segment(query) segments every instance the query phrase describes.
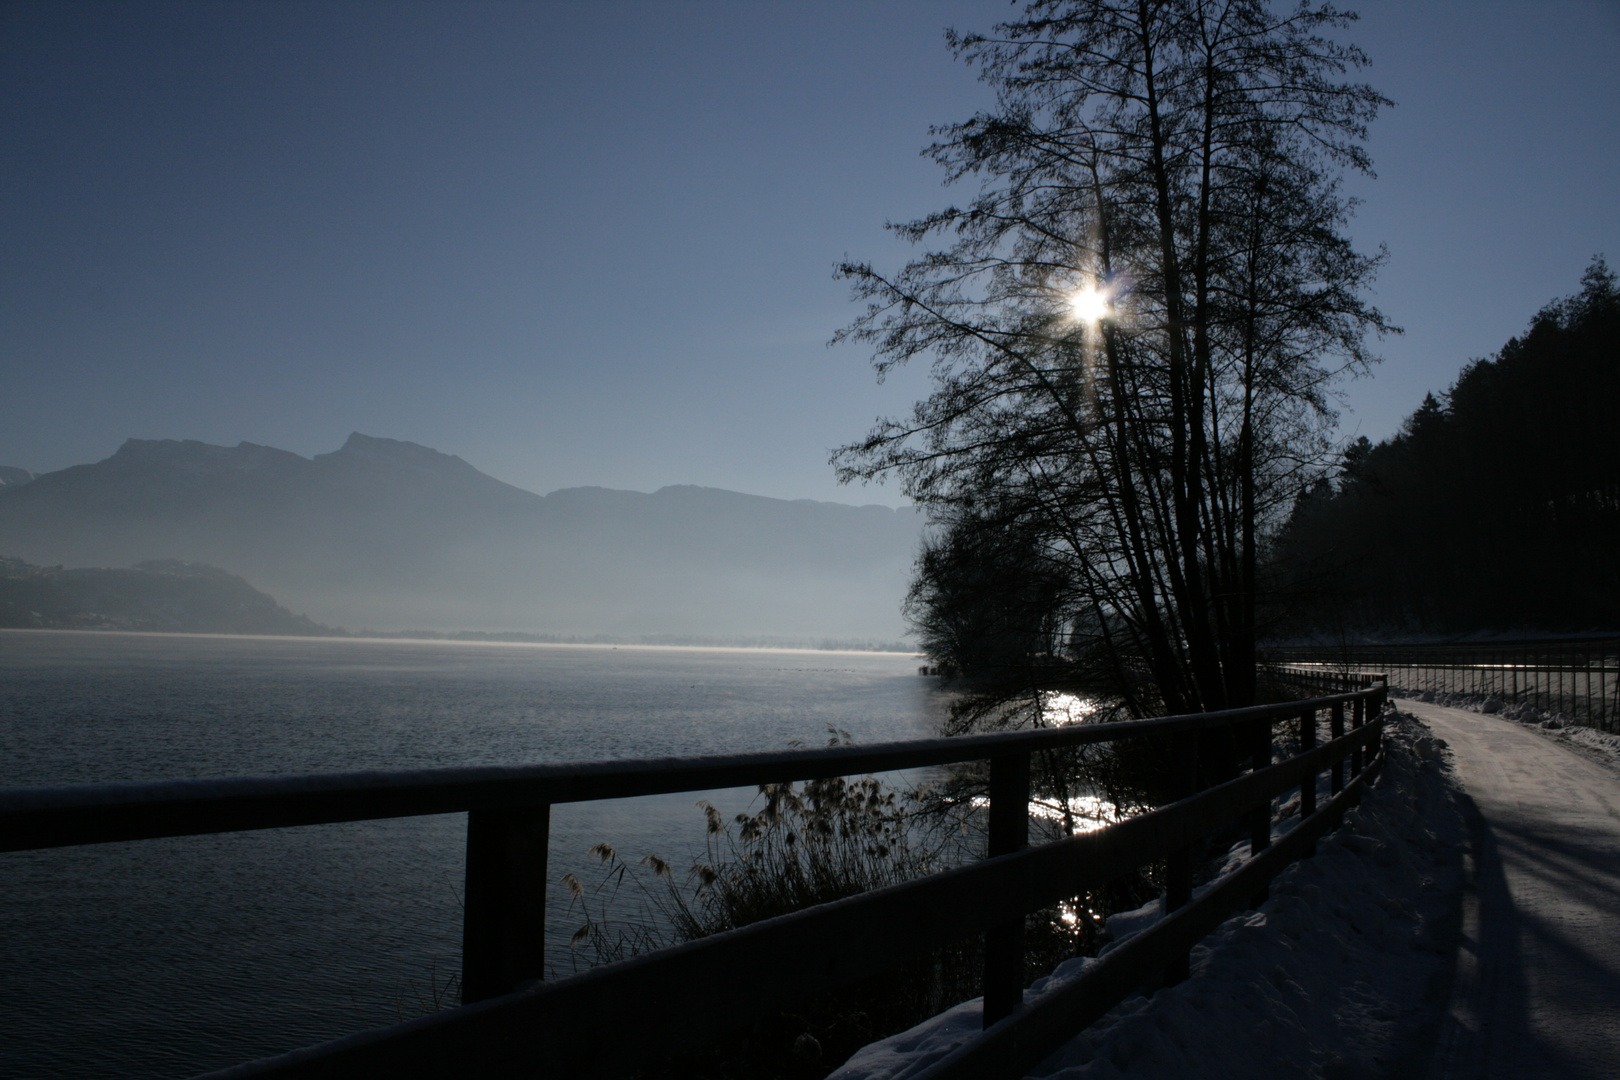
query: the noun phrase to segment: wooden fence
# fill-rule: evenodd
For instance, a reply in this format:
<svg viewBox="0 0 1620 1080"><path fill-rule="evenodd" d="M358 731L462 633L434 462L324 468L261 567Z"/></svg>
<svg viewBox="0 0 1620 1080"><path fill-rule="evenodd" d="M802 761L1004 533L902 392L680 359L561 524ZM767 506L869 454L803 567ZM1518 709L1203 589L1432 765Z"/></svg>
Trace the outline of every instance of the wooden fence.
<svg viewBox="0 0 1620 1080"><path fill-rule="evenodd" d="M730 756L313 776L92 785L0 791L0 852L462 811L468 812L462 1006L226 1070L214 1077L613 1075L702 1045L798 1001L838 989L967 936L984 933L984 1031L928 1071L928 1077L1017 1077L1135 989L1184 976L1190 947L1231 914L1261 897L1270 879L1337 824L1381 763L1384 685L1312 700L1224 712L923 741ZM982 861L551 981L541 981L549 812L551 804L910 769L988 759L990 764L988 850ZM1139 737L1163 740L1183 767L1185 798L1096 832L1028 847L1031 753ZM1160 859L1166 864L1166 918L1118 947L1065 987L1025 1007L1023 929L1026 916ZM1252 859L1192 900L1193 847L1202 837L1234 823L1248 831ZM1242 749L1246 771L1215 787L1192 791L1199 741L1210 733ZM1274 799L1299 789L1302 819L1274 842ZM1287 725L1299 752L1274 762L1276 726ZM1316 805L1323 776L1327 802Z"/></svg>
<svg viewBox="0 0 1620 1080"><path fill-rule="evenodd" d="M1387 674L1392 688L1409 693L1458 693L1501 698L1505 704L1523 703L1572 723L1620 733L1620 638L1597 638L1470 643L1325 646L1276 650L1271 660L1288 667L1312 666L1339 673L1373 671Z"/></svg>

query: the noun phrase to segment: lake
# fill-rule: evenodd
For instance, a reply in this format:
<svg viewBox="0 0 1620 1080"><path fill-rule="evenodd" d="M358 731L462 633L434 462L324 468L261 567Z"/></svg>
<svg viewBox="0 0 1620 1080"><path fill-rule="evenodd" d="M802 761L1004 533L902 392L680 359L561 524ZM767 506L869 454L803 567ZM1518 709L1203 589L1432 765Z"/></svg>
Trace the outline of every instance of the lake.
<svg viewBox="0 0 1620 1080"><path fill-rule="evenodd" d="M830 726L864 743L934 736L948 703L906 654L264 638L0 631L0 786L526 763L769 750L824 743ZM185 1076L415 1016L455 999L448 980L459 972L465 814L0 854L0 996L7 1014L0 1035L0 1076L45 1078ZM597 882L602 869L588 848L607 841L632 861L657 853L684 869L702 852L704 796L730 814L748 808L753 793L730 790L555 807L553 812L546 950L555 974L574 970L567 939L584 919L557 879L567 871ZM645 921L648 915L633 889L590 894L618 920Z"/></svg>

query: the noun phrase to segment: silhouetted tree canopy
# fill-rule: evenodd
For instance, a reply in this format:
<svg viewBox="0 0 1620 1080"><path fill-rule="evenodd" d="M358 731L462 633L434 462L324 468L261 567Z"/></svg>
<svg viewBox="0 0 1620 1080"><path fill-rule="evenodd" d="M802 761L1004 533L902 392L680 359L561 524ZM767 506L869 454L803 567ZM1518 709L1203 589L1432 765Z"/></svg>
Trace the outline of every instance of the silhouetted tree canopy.
<svg viewBox="0 0 1620 1080"><path fill-rule="evenodd" d="M962 670L997 683L1027 684L1032 675L1031 666L1048 666L1052 656L1062 650L1068 628L1056 619L1064 607L1062 594L1067 584L1059 568L1044 558L1034 531L1021 528L1016 516L1003 520L984 514L963 516L921 551L905 608L925 651L939 661L949 675Z"/></svg>
<svg viewBox="0 0 1620 1080"><path fill-rule="evenodd" d="M1379 260L1356 253L1342 232L1350 207L1337 188L1343 169L1366 170L1365 127L1385 100L1367 86L1341 79L1365 58L1321 36L1351 19L1326 5L1303 4L1279 14L1262 0L1041 0L988 34L950 34L950 45L998 94L994 110L939 129L928 152L954 181L978 180L975 198L893 229L929 250L892 275L860 262L842 266L867 312L839 337L871 344L879 373L919 358L933 364L934 389L907 418L887 420L833 457L844 480L893 474L931 517L934 538L920 560L910 610L930 652L966 675L992 675L1006 693L1072 675L1105 678L1133 713L1229 707L1252 701L1259 543L1288 517L1297 490L1331 450L1328 387L1339 374L1368 364L1363 334L1388 328L1361 296ZM1104 291L1114 307L1099 323L1076 320L1070 300L1083 285Z"/></svg>
<svg viewBox="0 0 1620 1080"><path fill-rule="evenodd" d="M1579 293L1542 308L1524 335L1510 340L1494 358L1470 362L1441 399L1429 393L1398 435L1373 447L1363 439L1347 450L1336 484L1314 488L1301 497L1274 555L1273 568L1293 607L1290 628L1297 633L1614 629L1620 626L1620 300L1614 275L1599 257L1586 270Z"/></svg>

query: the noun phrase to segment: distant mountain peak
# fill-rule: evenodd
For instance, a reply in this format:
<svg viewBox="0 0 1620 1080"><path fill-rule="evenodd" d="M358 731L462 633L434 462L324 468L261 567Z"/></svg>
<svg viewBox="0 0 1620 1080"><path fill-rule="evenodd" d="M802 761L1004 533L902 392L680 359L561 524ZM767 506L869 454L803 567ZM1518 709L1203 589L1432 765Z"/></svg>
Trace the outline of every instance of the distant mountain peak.
<svg viewBox="0 0 1620 1080"><path fill-rule="evenodd" d="M460 458L414 442L367 435L359 432L352 432L339 450L332 453L369 454L392 457L445 458L461 461Z"/></svg>
<svg viewBox="0 0 1620 1080"><path fill-rule="evenodd" d="M36 474L29 470L17 467L7 466L0 466L0 488L20 486L29 482L35 478Z"/></svg>
<svg viewBox="0 0 1620 1080"><path fill-rule="evenodd" d="M315 455L314 462L330 465L362 464L396 469L403 467L419 471L477 476L487 480L491 479L461 458L414 442L370 436L354 431L340 449L331 453Z"/></svg>

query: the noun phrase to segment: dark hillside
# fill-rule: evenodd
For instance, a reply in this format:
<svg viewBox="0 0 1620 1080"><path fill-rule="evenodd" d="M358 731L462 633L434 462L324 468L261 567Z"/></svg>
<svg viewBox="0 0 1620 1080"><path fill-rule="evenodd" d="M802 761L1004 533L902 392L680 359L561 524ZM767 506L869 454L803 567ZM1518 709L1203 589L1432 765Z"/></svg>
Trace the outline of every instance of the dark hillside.
<svg viewBox="0 0 1620 1080"><path fill-rule="evenodd" d="M1294 632L1467 632L1497 630L1569 631L1620 626L1620 299L1613 274L1599 258L1584 275L1582 292L1539 311L1525 335L1509 341L1494 358L1469 363L1443 399L1428 395L1397 437L1373 446L1362 440L1348 451L1338 477L1302 495L1274 555L1272 568Z"/></svg>
<svg viewBox="0 0 1620 1080"><path fill-rule="evenodd" d="M0 628L75 629L281 635L316 635L338 633L287 610L240 578L213 567L170 560L148 562L128 569L39 567L17 559L0 557Z"/></svg>

